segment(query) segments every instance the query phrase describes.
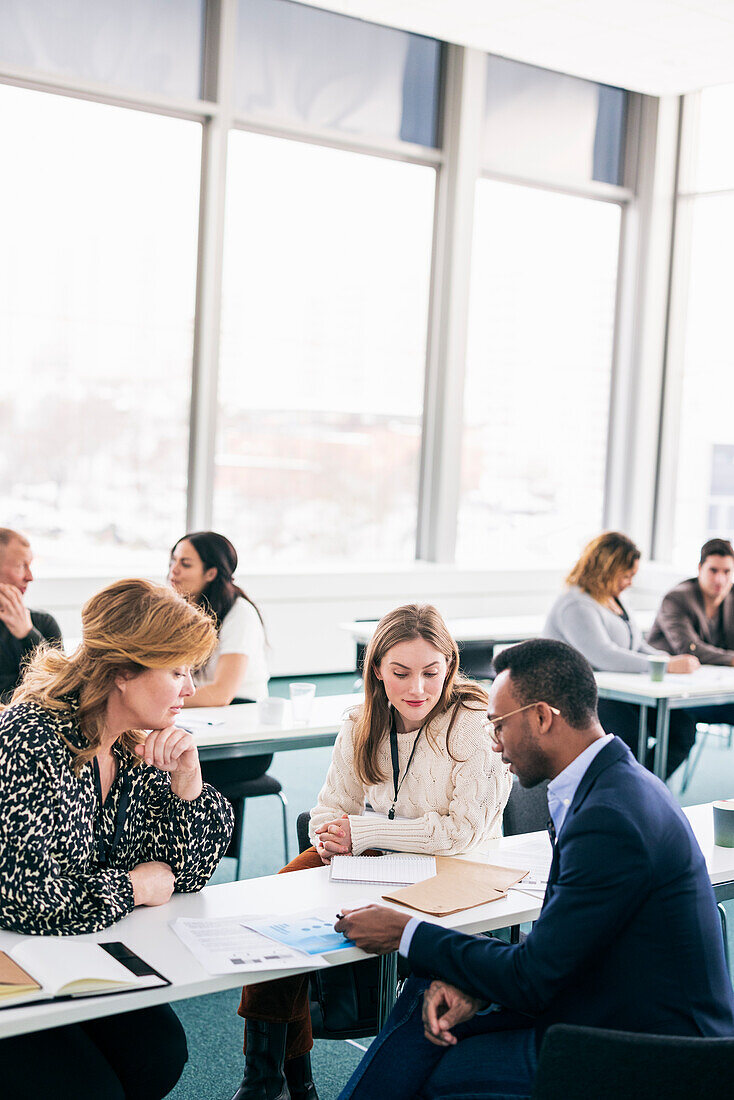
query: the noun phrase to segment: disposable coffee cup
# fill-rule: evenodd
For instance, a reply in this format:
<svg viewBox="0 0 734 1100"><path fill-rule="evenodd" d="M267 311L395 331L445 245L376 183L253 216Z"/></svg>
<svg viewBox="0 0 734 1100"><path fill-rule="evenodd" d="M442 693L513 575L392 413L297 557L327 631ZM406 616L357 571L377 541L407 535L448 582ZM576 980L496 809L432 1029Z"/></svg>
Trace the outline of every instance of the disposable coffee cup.
<svg viewBox="0 0 734 1100"><path fill-rule="evenodd" d="M292 715L294 723L306 725L309 721L317 686L313 683L299 682L289 683L289 691L292 707Z"/></svg>
<svg viewBox="0 0 734 1100"><path fill-rule="evenodd" d="M258 718L263 725L269 725L276 726L282 724L284 716L285 706L285 699L274 697L269 697L258 701Z"/></svg>
<svg viewBox="0 0 734 1100"><path fill-rule="evenodd" d="M661 682L664 678L668 663L668 657L664 655L658 656L649 656L648 660L651 680L655 682Z"/></svg>
<svg viewBox="0 0 734 1100"><path fill-rule="evenodd" d="M715 845L734 849L734 800L725 800L713 802L714 841Z"/></svg>

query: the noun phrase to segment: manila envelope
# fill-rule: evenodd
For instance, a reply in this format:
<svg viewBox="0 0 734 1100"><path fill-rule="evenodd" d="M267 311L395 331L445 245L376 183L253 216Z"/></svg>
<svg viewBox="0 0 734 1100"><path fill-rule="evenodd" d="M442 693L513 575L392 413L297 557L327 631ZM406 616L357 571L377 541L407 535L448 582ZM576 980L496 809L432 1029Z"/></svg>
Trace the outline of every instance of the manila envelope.
<svg viewBox="0 0 734 1100"><path fill-rule="evenodd" d="M528 872L482 864L453 857L437 857L437 874L430 879L384 894L383 898L435 916L444 916L466 909L485 904L505 896L508 889L523 879Z"/></svg>

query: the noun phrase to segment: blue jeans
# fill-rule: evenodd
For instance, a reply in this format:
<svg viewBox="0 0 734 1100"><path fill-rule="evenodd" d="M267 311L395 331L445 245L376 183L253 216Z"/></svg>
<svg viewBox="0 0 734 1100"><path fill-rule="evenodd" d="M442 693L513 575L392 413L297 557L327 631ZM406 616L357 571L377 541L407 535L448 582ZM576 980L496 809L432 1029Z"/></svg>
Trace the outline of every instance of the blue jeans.
<svg viewBox="0 0 734 1100"><path fill-rule="evenodd" d="M390 1016L340 1095L339 1100L416 1100L517 1100L530 1097L537 1064L534 1029L525 1023L525 1018L502 1012L477 1016L453 1030L460 1041L455 1046L443 1048L429 1042L424 1035L421 1013L423 994L429 983L411 977L407 982Z"/></svg>

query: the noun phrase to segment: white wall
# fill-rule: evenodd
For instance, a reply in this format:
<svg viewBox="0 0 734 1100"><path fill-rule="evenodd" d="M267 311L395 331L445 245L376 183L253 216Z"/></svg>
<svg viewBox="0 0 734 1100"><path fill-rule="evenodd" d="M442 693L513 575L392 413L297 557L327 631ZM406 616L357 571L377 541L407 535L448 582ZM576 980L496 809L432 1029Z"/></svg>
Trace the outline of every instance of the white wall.
<svg viewBox="0 0 734 1100"><path fill-rule="evenodd" d="M562 585L564 572L558 569L534 570L471 570L427 563L418 563L405 569L366 573L314 571L293 574L248 574L247 591L262 609L271 646L270 661L272 675L297 675L354 670L355 656L352 640L338 625L353 619L377 618L399 604L413 601L434 603L446 618L517 614L545 614ZM80 610L83 602L115 577L100 577L83 579L38 579L29 591L29 606L50 610L57 618L66 637L80 636ZM656 607L665 591L682 578L679 571L654 563L643 564L628 602L640 611Z"/></svg>

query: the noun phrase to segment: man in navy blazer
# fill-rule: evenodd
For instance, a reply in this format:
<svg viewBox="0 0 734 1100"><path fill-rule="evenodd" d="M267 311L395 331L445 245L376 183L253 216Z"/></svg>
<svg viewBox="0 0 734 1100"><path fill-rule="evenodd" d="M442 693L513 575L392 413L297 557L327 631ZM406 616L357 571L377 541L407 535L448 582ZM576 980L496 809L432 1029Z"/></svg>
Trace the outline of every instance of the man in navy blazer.
<svg viewBox="0 0 734 1100"><path fill-rule="evenodd" d="M413 1097L527 1097L531 1092L538 1046L547 1027L559 1022L651 1033L690 1036L733 1036L734 998L724 955L720 922L704 859L686 818L662 782L637 763L624 742L603 731L596 714L597 688L590 665L576 650L558 641L532 640L503 651L494 661L498 674L489 696L494 746L525 788L547 779L553 858L541 914L526 939L518 945L457 933L383 907L371 906L347 913L335 926L361 947L379 953L400 948L414 971L439 978L430 984L411 977L386 1024L341 1095L358 1100L385 1095L387 1080L391 1100Z"/></svg>

